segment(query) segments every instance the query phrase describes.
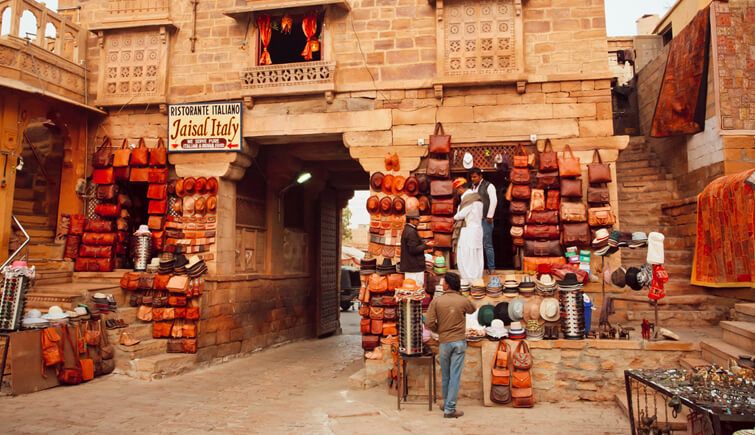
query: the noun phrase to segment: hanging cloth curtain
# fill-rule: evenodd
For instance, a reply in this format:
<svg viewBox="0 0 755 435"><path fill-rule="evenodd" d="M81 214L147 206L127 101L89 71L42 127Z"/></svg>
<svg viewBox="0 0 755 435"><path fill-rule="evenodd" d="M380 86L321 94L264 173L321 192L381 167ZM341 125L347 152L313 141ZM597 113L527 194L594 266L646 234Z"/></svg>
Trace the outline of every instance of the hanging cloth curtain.
<svg viewBox="0 0 755 435"><path fill-rule="evenodd" d="M316 12L311 12L305 16L302 22L302 26L303 32L307 38L307 42L303 51L301 54L305 60L312 60L312 53L319 50L319 42L314 36L317 30L317 17Z"/></svg>
<svg viewBox="0 0 755 435"><path fill-rule="evenodd" d="M268 46L270 42L271 36L271 21L270 16L262 14L257 16L257 23L259 30L260 34L260 38L263 46L263 52L260 58L259 65L271 65L272 61L270 55L268 51Z"/></svg>

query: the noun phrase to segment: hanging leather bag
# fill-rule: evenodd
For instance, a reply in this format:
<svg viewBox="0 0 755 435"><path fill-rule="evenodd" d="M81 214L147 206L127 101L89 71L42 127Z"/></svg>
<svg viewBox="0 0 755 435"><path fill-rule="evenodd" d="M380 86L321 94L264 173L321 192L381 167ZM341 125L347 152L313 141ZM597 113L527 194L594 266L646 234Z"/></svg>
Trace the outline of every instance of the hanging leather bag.
<svg viewBox="0 0 755 435"><path fill-rule="evenodd" d="M521 144L519 144L515 153L513 157L513 167L518 168L528 168L529 164L529 157L524 149Z"/></svg>
<svg viewBox="0 0 755 435"><path fill-rule="evenodd" d="M100 216L106 218L117 218L120 214L120 206L117 204L99 204L95 206L95 213Z"/></svg>
<svg viewBox="0 0 755 435"><path fill-rule="evenodd" d="M530 202L530 210L536 210L540 211L545 210L545 192L541 189L532 189L531 197Z"/></svg>
<svg viewBox="0 0 755 435"><path fill-rule="evenodd" d="M532 356L528 344L525 340L521 340L517 346L516 350L513 355L512 360L514 369L519 370L529 370L532 366Z"/></svg>
<svg viewBox="0 0 755 435"><path fill-rule="evenodd" d="M581 178L565 178L561 180L560 193L561 197L568 198L582 198L582 182Z"/></svg>
<svg viewBox="0 0 755 435"><path fill-rule="evenodd" d="M527 201L515 201L515 200L510 202L510 213L513 214L526 214L528 211L528 205Z"/></svg>
<svg viewBox="0 0 755 435"><path fill-rule="evenodd" d="M148 166L149 162L149 150L146 146L144 138L140 138L137 147L131 153L130 165L138 167Z"/></svg>
<svg viewBox="0 0 755 435"><path fill-rule="evenodd" d="M560 209L560 217L563 222L583 222L587 221L587 217L586 208L584 204L580 202L561 202Z"/></svg>
<svg viewBox="0 0 755 435"><path fill-rule="evenodd" d="M526 223L526 219L524 215L513 215L513 213L510 217L510 222L512 226L519 226L523 227Z"/></svg>
<svg viewBox="0 0 755 435"><path fill-rule="evenodd" d="M525 257L558 257L564 255L559 240L525 240L523 251Z"/></svg>
<svg viewBox="0 0 755 435"><path fill-rule="evenodd" d="M453 233L454 219L451 217L432 216L431 226L433 233Z"/></svg>
<svg viewBox="0 0 755 435"><path fill-rule="evenodd" d="M512 198L522 200L529 200L531 195L531 190L529 185L515 185L512 189Z"/></svg>
<svg viewBox="0 0 755 435"><path fill-rule="evenodd" d="M111 166L107 168L97 169L93 169L92 176L92 182L95 184L113 184L115 181L113 169Z"/></svg>
<svg viewBox="0 0 755 435"><path fill-rule="evenodd" d="M543 189L559 189L560 184L559 178L557 170L552 172L537 172L536 177L537 187Z"/></svg>
<svg viewBox="0 0 755 435"><path fill-rule="evenodd" d="M611 182L611 176L610 165L607 163L603 163L599 151L595 149L592 162L588 166L588 179L590 184L598 184Z"/></svg>
<svg viewBox="0 0 755 435"><path fill-rule="evenodd" d="M429 158L428 163L427 170L427 174L430 176L440 178L448 178L450 171L450 164L449 160L441 159Z"/></svg>
<svg viewBox="0 0 755 435"><path fill-rule="evenodd" d="M81 239L82 243L86 245L101 245L106 246L115 244L116 235L113 233L85 233Z"/></svg>
<svg viewBox="0 0 755 435"><path fill-rule="evenodd" d="M167 162L167 147L166 149L162 136L158 140L156 147L149 150L149 165L161 167L166 166Z"/></svg>
<svg viewBox="0 0 755 435"><path fill-rule="evenodd" d="M530 240L552 239L559 240L560 233L559 229L557 225L526 225L522 234L524 238Z"/></svg>
<svg viewBox="0 0 755 435"><path fill-rule="evenodd" d="M611 205L603 207L592 207L588 209L588 222L591 227L597 227L610 226L615 224L616 220L612 210Z"/></svg>
<svg viewBox="0 0 755 435"><path fill-rule="evenodd" d="M431 184L431 196L434 198L445 198L453 196L453 185L451 180L432 180L430 184Z"/></svg>
<svg viewBox="0 0 755 435"><path fill-rule="evenodd" d="M113 154L111 150L111 141L109 137L105 136L104 140L100 147L93 153L92 160L92 167L98 169L102 169L109 168L113 166Z"/></svg>
<svg viewBox="0 0 755 435"><path fill-rule="evenodd" d="M531 375L529 370L514 370L512 373L512 388L530 388L532 385L531 379Z"/></svg>
<svg viewBox="0 0 755 435"><path fill-rule="evenodd" d="M148 178L148 182L154 184L163 184L167 183L168 170L167 167L157 168L151 167L153 168L149 168Z"/></svg>
<svg viewBox="0 0 755 435"><path fill-rule="evenodd" d="M129 177L129 182L145 182L143 183L149 182L149 175L152 168L146 167L135 167L131 166Z"/></svg>
<svg viewBox="0 0 755 435"><path fill-rule="evenodd" d="M382 293L387 291L388 286L387 277L382 275L378 275L376 272L370 275L368 282L368 285L370 293Z"/></svg>
<svg viewBox="0 0 755 435"><path fill-rule="evenodd" d="M444 216L454 215L454 202L452 198L446 199L437 199L432 202L431 207L433 215L446 215Z"/></svg>
<svg viewBox="0 0 755 435"><path fill-rule="evenodd" d="M74 353L75 366L71 367L65 367L65 360L63 360L63 366L58 373L58 379L61 384L70 385L75 385L80 384L83 380L83 373L81 364L77 350L73 345L68 329L68 325L64 325L62 328L63 332L64 340L62 340L62 349L64 350L66 340Z"/></svg>
<svg viewBox="0 0 755 435"><path fill-rule="evenodd" d="M538 171L543 172L558 171L558 160L556 152L553 151L552 146L550 139L546 139L543 151L538 153L538 162L539 160Z"/></svg>
<svg viewBox="0 0 755 435"><path fill-rule="evenodd" d="M558 212L554 211L530 211L527 215L526 223L529 225L558 225Z"/></svg>
<svg viewBox="0 0 755 435"><path fill-rule="evenodd" d="M118 185L114 184L108 184L104 185L98 185L95 193L95 197L99 200L105 202L114 202L117 198L118 193L119 189Z"/></svg>
<svg viewBox="0 0 755 435"><path fill-rule="evenodd" d="M450 151L451 135L445 135L444 129L441 123L437 122L435 128L434 132L429 138L429 147L428 151L431 153L449 153Z"/></svg>
<svg viewBox="0 0 755 435"><path fill-rule="evenodd" d="M588 246L591 242L590 236L591 236L589 225L584 222L579 223L564 223L561 238L562 236L561 242L563 246Z"/></svg>
<svg viewBox="0 0 755 435"><path fill-rule="evenodd" d="M86 223L84 227L84 231L89 232L100 233L104 233L113 232L114 230L113 222L111 221L99 219L91 219L86 221Z"/></svg>
<svg viewBox="0 0 755 435"><path fill-rule="evenodd" d="M603 186L597 187L589 186L587 190L587 202L590 204L602 204L610 202L610 195L608 187Z"/></svg>
<svg viewBox="0 0 755 435"><path fill-rule="evenodd" d="M435 247L440 248L452 248L452 234L448 233L435 233L433 239L435 243Z"/></svg>
<svg viewBox="0 0 755 435"><path fill-rule="evenodd" d="M148 207L148 214L153 215L164 215L167 210L167 200L150 200Z"/></svg>
<svg viewBox="0 0 755 435"><path fill-rule="evenodd" d="M147 194L147 198L153 200L162 200L166 199L167 189L167 184L150 184L148 188Z"/></svg>
<svg viewBox="0 0 755 435"><path fill-rule="evenodd" d="M575 157L569 145L565 145L565 150L562 155L558 160L558 168L560 177L576 177L581 175L580 163L580 159L577 157Z"/></svg>
<svg viewBox="0 0 755 435"><path fill-rule="evenodd" d="M499 341L497 352L491 372L491 381L490 400L499 404L508 404L511 400L511 377L510 350L507 343L503 341Z"/></svg>
<svg viewBox="0 0 755 435"><path fill-rule="evenodd" d="M557 211L559 209L560 199L560 192L556 190L549 190L546 195L546 210L553 210Z"/></svg>
<svg viewBox="0 0 755 435"><path fill-rule="evenodd" d="M121 148L113 151L113 166L117 168L128 167L130 163L131 150L128 146L127 139L124 139Z"/></svg>
<svg viewBox="0 0 755 435"><path fill-rule="evenodd" d="M531 181L531 174L528 168L520 168L516 167L511 170L510 175L510 179L512 183L516 184L525 185L529 185Z"/></svg>

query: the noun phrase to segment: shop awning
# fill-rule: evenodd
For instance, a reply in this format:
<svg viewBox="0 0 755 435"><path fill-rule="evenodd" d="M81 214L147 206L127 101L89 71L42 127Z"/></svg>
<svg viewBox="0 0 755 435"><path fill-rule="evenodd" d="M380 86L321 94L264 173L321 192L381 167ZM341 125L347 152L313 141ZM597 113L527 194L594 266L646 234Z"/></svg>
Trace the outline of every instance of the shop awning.
<svg viewBox="0 0 755 435"><path fill-rule="evenodd" d="M291 8L311 7L332 5L341 7L347 11L351 11L351 5L348 0L283 0L279 1L271 0L264 0L255 2L249 5L225 10L222 14L236 19L240 19L250 13Z"/></svg>
<svg viewBox="0 0 755 435"><path fill-rule="evenodd" d="M28 93L50 98L69 104L94 112L101 115L107 115L107 112L104 111L93 106L88 105L63 96L48 92L46 92L42 89L28 84L22 81L8 78L0 77L0 87L4 87Z"/></svg>

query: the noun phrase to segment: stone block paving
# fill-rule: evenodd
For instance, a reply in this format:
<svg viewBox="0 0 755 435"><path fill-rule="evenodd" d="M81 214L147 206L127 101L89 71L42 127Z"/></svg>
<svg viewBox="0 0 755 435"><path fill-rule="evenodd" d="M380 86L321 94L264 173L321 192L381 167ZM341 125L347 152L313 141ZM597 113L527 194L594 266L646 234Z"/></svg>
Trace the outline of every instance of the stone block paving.
<svg viewBox="0 0 755 435"><path fill-rule="evenodd" d="M359 335L342 335L320 340L311 340L292 343L182 375L149 382L116 375L100 378L79 386L60 387L19 397L0 396L1 433L37 433L44 432L87 433L96 432L123 433L187 433L208 432L231 433L302 433L325 434L443 433L460 434L506 433L537 434L624 434L629 432L628 421L617 407L610 404L571 402L560 404L538 404L534 409L484 408L480 402L461 400L459 406L467 415L457 420L444 419L440 410L434 404L432 412L427 410L427 402L406 404L397 412L395 396L389 395L383 386L366 390L350 390L347 379L363 366Z"/></svg>

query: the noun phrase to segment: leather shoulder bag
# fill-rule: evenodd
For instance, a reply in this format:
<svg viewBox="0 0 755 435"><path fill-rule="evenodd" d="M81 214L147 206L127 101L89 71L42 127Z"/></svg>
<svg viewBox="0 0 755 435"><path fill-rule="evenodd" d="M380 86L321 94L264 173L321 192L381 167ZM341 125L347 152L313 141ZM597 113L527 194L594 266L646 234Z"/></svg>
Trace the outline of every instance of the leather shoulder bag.
<svg viewBox="0 0 755 435"><path fill-rule="evenodd" d="M528 168L529 164L529 157L524 149L520 143L517 148L517 150L513 158L513 167L518 168Z"/></svg>
<svg viewBox="0 0 755 435"><path fill-rule="evenodd" d="M616 220L611 207L609 204L609 206L599 207L595 207L589 208L588 213L588 222L591 227L595 227L610 226L615 224Z"/></svg>
<svg viewBox="0 0 755 435"><path fill-rule="evenodd" d="M537 187L543 189L558 189L560 185L559 176L557 171L553 171L551 172L537 172L536 177Z"/></svg>
<svg viewBox="0 0 755 435"><path fill-rule="evenodd" d="M568 198L582 198L582 182L581 178L565 178L561 180L560 193L561 197Z"/></svg>
<svg viewBox="0 0 755 435"><path fill-rule="evenodd" d="M564 255L559 240L546 240L542 241L538 240L525 240L525 244L523 249L525 257L558 257Z"/></svg>
<svg viewBox="0 0 755 435"><path fill-rule="evenodd" d="M558 212L554 211L549 211L531 211L527 214L527 218L526 220L527 224L546 225L555 225L559 223L558 216Z"/></svg>
<svg viewBox="0 0 755 435"><path fill-rule="evenodd" d="M130 164L132 166L148 166L149 162L149 150L146 145L144 138L140 138L137 148L132 150Z"/></svg>
<svg viewBox="0 0 755 435"><path fill-rule="evenodd" d="M443 159L429 158L428 163L427 169L427 173L429 176L441 178L448 178L450 171L450 163L448 159Z"/></svg>
<svg viewBox="0 0 755 435"><path fill-rule="evenodd" d="M431 228L434 233L453 233L454 220L452 217L432 216Z"/></svg>
<svg viewBox="0 0 755 435"><path fill-rule="evenodd" d="M512 196L514 199L525 200L529 200L531 195L531 190L529 185L521 185L515 184L512 189Z"/></svg>
<svg viewBox="0 0 755 435"><path fill-rule="evenodd" d="M431 196L434 198L438 197L441 198L451 197L453 194L453 185L451 180L432 180L430 184L431 184Z"/></svg>
<svg viewBox="0 0 755 435"><path fill-rule="evenodd" d="M504 341L499 341L498 347L493 365L491 369L491 381L490 400L499 404L508 404L511 400L511 363L510 350L508 344Z"/></svg>
<svg viewBox="0 0 755 435"><path fill-rule="evenodd" d="M526 225L524 229L523 236L525 239L532 240L553 239L557 240L561 234L557 225Z"/></svg>
<svg viewBox="0 0 755 435"><path fill-rule="evenodd" d="M433 215L454 215L454 202L452 198L445 199L437 199L432 201L431 208Z"/></svg>
<svg viewBox="0 0 755 435"><path fill-rule="evenodd" d="M161 167L166 165L167 161L167 149L164 144L163 138L161 136L158 140L157 146L149 151L149 165L154 166Z"/></svg>
<svg viewBox="0 0 755 435"><path fill-rule="evenodd" d="M528 168L515 167L511 170L510 175L510 179L512 183L516 184L525 185L529 185L531 180L531 174Z"/></svg>
<svg viewBox="0 0 755 435"><path fill-rule="evenodd" d="M569 202L563 201L560 206L560 217L562 221L567 222L583 222L587 221L587 217L586 208L584 204L580 202Z"/></svg>
<svg viewBox="0 0 755 435"><path fill-rule="evenodd" d="M429 138L429 147L428 151L431 153L449 153L450 149L451 135L445 135L444 129L441 123L437 122L435 128L434 132Z"/></svg>
<svg viewBox="0 0 755 435"><path fill-rule="evenodd" d="M565 145L565 150L562 155L558 160L558 167L559 173L561 177L575 177L581 175L580 163L580 159L577 157L575 157L569 145ZM566 154L568 151L568 156Z"/></svg>
<svg viewBox="0 0 755 435"><path fill-rule="evenodd" d="M590 237L591 233L588 224L584 222L578 223L563 223L562 240L562 246L586 246L590 245L591 241Z"/></svg>
<svg viewBox="0 0 755 435"><path fill-rule="evenodd" d="M518 214L522 215L527 213L528 211L528 202L526 201L520 201L512 200L510 203L510 213L513 214Z"/></svg>
<svg viewBox="0 0 755 435"><path fill-rule="evenodd" d="M94 153L92 157L92 164L94 168L98 169L102 169L109 168L113 166L113 154L111 150L111 141L109 137L105 136L104 140L100 147Z"/></svg>
<svg viewBox="0 0 755 435"><path fill-rule="evenodd" d="M610 202L610 195L608 187L603 186L599 187L589 186L587 190L587 202L590 204L602 204Z"/></svg>
<svg viewBox="0 0 755 435"><path fill-rule="evenodd" d="M607 183L611 181L610 165L607 163L603 163L599 151L595 149L592 162L588 166L588 179L590 184L596 184Z"/></svg>
<svg viewBox="0 0 755 435"><path fill-rule="evenodd" d="M538 153L538 159L539 163L538 168L540 172L558 171L558 161L557 154L553 151L552 146L550 139L546 139L543 151Z"/></svg>

